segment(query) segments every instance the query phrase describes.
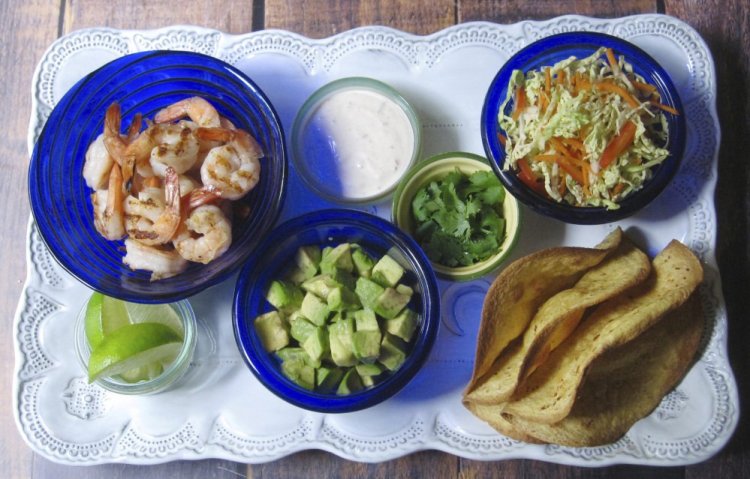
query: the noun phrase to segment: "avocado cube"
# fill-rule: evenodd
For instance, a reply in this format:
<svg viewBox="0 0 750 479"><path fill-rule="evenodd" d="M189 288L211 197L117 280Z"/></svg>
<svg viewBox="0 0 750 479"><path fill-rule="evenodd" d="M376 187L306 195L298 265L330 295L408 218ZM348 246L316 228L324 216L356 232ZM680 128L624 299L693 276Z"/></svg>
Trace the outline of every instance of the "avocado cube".
<svg viewBox="0 0 750 479"><path fill-rule="evenodd" d="M379 324L377 318L375 314L372 310L368 309L362 309L354 312L353 316L355 323L355 327L356 331L379 331Z"/></svg>
<svg viewBox="0 0 750 479"><path fill-rule="evenodd" d="M404 284L398 284L395 288L398 293L411 297L413 295L414 291L412 288Z"/></svg>
<svg viewBox="0 0 750 479"><path fill-rule="evenodd" d="M337 390L337 395L347 395L360 390L364 387L362 383L361 379L354 368L350 368L345 372L344 376L341 381Z"/></svg>
<svg viewBox="0 0 750 479"><path fill-rule="evenodd" d="M289 316L290 332L291 337L301 343L305 341L309 335L313 333L316 330L317 326L313 324L299 311L296 311Z"/></svg>
<svg viewBox="0 0 750 479"><path fill-rule="evenodd" d="M321 366L321 360L313 360L307 352L301 347L293 347L289 346L281 349L276 352L276 354L282 362L290 360L294 360L298 359L304 362L314 368L317 368Z"/></svg>
<svg viewBox="0 0 750 479"><path fill-rule="evenodd" d="M313 390L315 385L315 369L300 359L292 359L282 362L281 367L282 373L293 382L306 389Z"/></svg>
<svg viewBox="0 0 750 479"><path fill-rule="evenodd" d="M318 327L301 343L302 347L314 362L320 362L323 357L329 350L329 346L328 335L324 328Z"/></svg>
<svg viewBox="0 0 750 479"><path fill-rule="evenodd" d="M323 366L316 370L316 379L317 389L323 392L331 392L337 389L343 377L344 373L342 369L337 367L330 368Z"/></svg>
<svg viewBox="0 0 750 479"><path fill-rule="evenodd" d="M375 308L377 298L384 292L385 288L371 280L363 277L359 277L356 283L355 292L359 298L364 307L374 310Z"/></svg>
<svg viewBox="0 0 750 479"><path fill-rule="evenodd" d="M285 280L295 285L300 286L307 278L302 270L296 266L290 268L284 277L285 277Z"/></svg>
<svg viewBox="0 0 750 479"><path fill-rule="evenodd" d="M360 378L364 389L369 388L370 388L374 386L377 383L376 376L361 376Z"/></svg>
<svg viewBox="0 0 750 479"><path fill-rule="evenodd" d="M317 273L321 259L321 251L319 247L314 245L303 246L298 249L295 255L295 262L297 266L301 271L304 277L307 279L314 277Z"/></svg>
<svg viewBox="0 0 750 479"><path fill-rule="evenodd" d="M380 354L377 361L384 366L390 371L395 371L402 365L405 360L408 345L401 339L389 333L386 332L381 343Z"/></svg>
<svg viewBox="0 0 750 479"><path fill-rule="evenodd" d="M411 297L398 292L393 288L390 287L385 289L383 293L376 299L373 309L377 314L387 319L395 318L404 308L410 301Z"/></svg>
<svg viewBox="0 0 750 479"><path fill-rule="evenodd" d="M357 371L361 378L376 376L381 375L384 371L384 367L377 363L372 363L368 364L364 363L362 364L357 364L355 367Z"/></svg>
<svg viewBox="0 0 750 479"><path fill-rule="evenodd" d="M353 336L353 349L355 357L361 361L367 363L371 363L377 360L380 354L380 350L381 334L379 330L374 331L356 331Z"/></svg>
<svg viewBox="0 0 750 479"><path fill-rule="evenodd" d="M351 253L351 245L348 243L342 243L335 247L322 258L320 264L320 269L321 273L326 274L333 275L336 269L340 269L345 271L352 272L354 269Z"/></svg>
<svg viewBox="0 0 750 479"><path fill-rule="evenodd" d="M404 273L403 267L396 262L393 258L386 254L373 266L371 277L372 280L384 287L395 287L398 283Z"/></svg>
<svg viewBox="0 0 750 479"><path fill-rule="evenodd" d="M254 327L263 345L264 349L268 352L279 350L289 344L289 335L284 321L278 311L271 311L257 317L254 322Z"/></svg>
<svg viewBox="0 0 750 479"><path fill-rule="evenodd" d="M298 287L290 282L278 280L273 280L270 285L266 297L267 301L279 310L283 312L290 312L299 308L303 298L303 293Z"/></svg>
<svg viewBox="0 0 750 479"><path fill-rule="evenodd" d="M354 290L356 283L356 278L352 272L349 272L342 269L335 269L331 275L334 281L339 284L352 290Z"/></svg>
<svg viewBox="0 0 750 479"><path fill-rule="evenodd" d="M352 366L356 363L353 348L354 324L352 318L344 318L332 324L328 327L329 343L332 361L339 366Z"/></svg>
<svg viewBox="0 0 750 479"><path fill-rule="evenodd" d="M385 328L387 332L402 339L407 342L411 340L418 323L418 317L416 313L408 308L404 308L395 318L386 319L385 324Z"/></svg>
<svg viewBox="0 0 750 479"><path fill-rule="evenodd" d="M327 319L330 311L326 303L315 294L308 292L304 297L300 307L300 311L304 317L317 326L321 326L325 325Z"/></svg>
<svg viewBox="0 0 750 479"><path fill-rule="evenodd" d="M342 285L334 279L331 275L325 274L321 274L304 281L300 287L307 292L312 293L324 300L327 300L328 296L333 289Z"/></svg>
<svg viewBox="0 0 750 479"><path fill-rule="evenodd" d="M332 311L353 311L362 308L358 297L353 291L345 287L341 286L331 290L327 300L328 308Z"/></svg>
<svg viewBox="0 0 750 479"><path fill-rule="evenodd" d="M370 278L373 266L375 265L375 260L370 256L366 252L360 248L357 248L352 251L352 259L357 275L366 278Z"/></svg>

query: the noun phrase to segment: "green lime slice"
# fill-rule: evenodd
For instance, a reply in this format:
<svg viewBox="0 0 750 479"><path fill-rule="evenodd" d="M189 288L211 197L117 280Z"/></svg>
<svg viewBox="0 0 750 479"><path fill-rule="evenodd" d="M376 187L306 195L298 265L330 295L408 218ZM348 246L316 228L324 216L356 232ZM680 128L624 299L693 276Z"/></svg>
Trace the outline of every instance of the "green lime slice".
<svg viewBox="0 0 750 479"><path fill-rule="evenodd" d="M98 378L119 375L138 368L163 361L170 357L175 357L178 353L182 346L182 339L175 331L161 323L137 323L123 326L106 335L91 354L88 365L89 381L92 382Z"/></svg>
<svg viewBox="0 0 750 479"><path fill-rule="evenodd" d="M95 291L91 296L87 305L85 320L85 331L87 339L91 348L96 348L101 342L105 336L125 325L130 324L130 318L126 309L123 301L103 295Z"/></svg>
<svg viewBox="0 0 750 479"><path fill-rule="evenodd" d="M120 378L129 383L134 383L151 380L157 377L163 373L166 367L170 365L174 360L176 355L179 351L179 349L175 351L175 356L172 356L165 361L149 364L120 374Z"/></svg>
<svg viewBox="0 0 750 479"><path fill-rule="evenodd" d="M143 304L127 302L124 304L132 323L144 323L148 322L164 324L174 330L181 338L184 337L184 327L176 311L169 304Z"/></svg>

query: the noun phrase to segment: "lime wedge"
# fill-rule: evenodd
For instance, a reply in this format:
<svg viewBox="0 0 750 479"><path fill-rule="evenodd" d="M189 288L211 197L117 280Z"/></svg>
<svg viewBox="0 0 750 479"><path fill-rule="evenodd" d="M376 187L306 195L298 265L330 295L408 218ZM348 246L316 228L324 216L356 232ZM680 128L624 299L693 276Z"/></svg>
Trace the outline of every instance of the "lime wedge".
<svg viewBox="0 0 750 479"><path fill-rule="evenodd" d="M123 301L103 295L95 291L91 296L87 305L85 320L85 331L87 339L91 348L95 348L103 339L107 335L119 328L130 323L130 319Z"/></svg>
<svg viewBox="0 0 750 479"><path fill-rule="evenodd" d="M148 322L164 324L174 330L181 338L184 337L184 327L176 311L169 304L143 304L126 302L124 305L130 317L131 322L136 323L144 323Z"/></svg>
<svg viewBox="0 0 750 479"><path fill-rule="evenodd" d="M134 383L151 380L162 374L166 366L170 365L174 360L179 350L178 348L175 352L175 356L172 356L165 361L149 364L120 374L120 378L129 383Z"/></svg>
<svg viewBox="0 0 750 479"><path fill-rule="evenodd" d="M182 338L170 328L161 323L138 323L123 326L106 335L91 354L88 365L89 381L92 382L100 377L107 377L122 374L126 372L163 361L170 357L175 357L182 346Z"/></svg>

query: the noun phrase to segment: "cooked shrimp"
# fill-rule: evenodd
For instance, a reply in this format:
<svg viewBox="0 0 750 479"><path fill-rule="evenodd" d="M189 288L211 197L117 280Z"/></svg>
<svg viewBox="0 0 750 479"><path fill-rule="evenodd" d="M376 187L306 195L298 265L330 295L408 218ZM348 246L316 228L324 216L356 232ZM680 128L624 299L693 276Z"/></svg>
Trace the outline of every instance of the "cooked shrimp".
<svg viewBox="0 0 750 479"><path fill-rule="evenodd" d="M152 246L147 245L133 239L128 238L124 241L126 250L126 254L123 258L124 263L134 270L144 270L152 272L150 280L153 281L174 276L184 271L188 267L188 262L178 254L176 250Z"/></svg>
<svg viewBox="0 0 750 479"><path fill-rule="evenodd" d="M176 232L180 222L181 208L179 178L172 167L168 167L164 185L163 202L160 198L162 189L151 187L147 188L136 198L129 195L125 202L126 226L128 235L145 244L152 245L164 244L171 240Z"/></svg>
<svg viewBox="0 0 750 479"><path fill-rule="evenodd" d="M187 117L202 127L217 127L221 126L220 115L211 103L204 99L196 96L179 101L159 111L156 115L154 119L156 123L166 123Z"/></svg>
<svg viewBox="0 0 750 479"><path fill-rule="evenodd" d="M181 122L177 124L154 125L152 136L155 146L150 153L150 164L155 174L164 177L167 167L173 167L178 174L185 173L193 166L197 159L200 145L191 128Z"/></svg>
<svg viewBox="0 0 750 479"><path fill-rule="evenodd" d="M202 205L190 212L173 240L174 245L178 253L185 259L206 264L218 257L228 250L232 242L231 224L219 207L212 205Z"/></svg>
<svg viewBox="0 0 750 479"><path fill-rule="evenodd" d="M123 179L119 165L113 164L109 177L108 190L97 190L91 195L91 199L94 211L94 224L97 231L105 238L109 240L118 240L125 236L123 209Z"/></svg>
<svg viewBox="0 0 750 479"><path fill-rule="evenodd" d="M135 166L135 157L127 152L128 140L131 136L135 136L131 129L127 136L123 137L120 132L121 128L121 110L118 103L113 102L107 110L105 117L105 123L103 137L104 145L112 159L121 167L124 184L129 182L132 177ZM138 116L137 118L138 128L140 128L140 120Z"/></svg>
<svg viewBox="0 0 750 479"><path fill-rule="evenodd" d="M216 186L222 193L223 198L233 200L241 198L256 186L259 180L261 167L259 160L263 155L261 148L252 136L242 129L232 130L221 128L197 128L196 137L204 139L229 141L227 144L211 149L203 163L200 173L203 184Z"/></svg>
<svg viewBox="0 0 750 479"><path fill-rule="evenodd" d="M102 190L107 188L111 169L114 161L104 145L104 134L100 134L86 151L83 169L83 176L88 186L95 190Z"/></svg>

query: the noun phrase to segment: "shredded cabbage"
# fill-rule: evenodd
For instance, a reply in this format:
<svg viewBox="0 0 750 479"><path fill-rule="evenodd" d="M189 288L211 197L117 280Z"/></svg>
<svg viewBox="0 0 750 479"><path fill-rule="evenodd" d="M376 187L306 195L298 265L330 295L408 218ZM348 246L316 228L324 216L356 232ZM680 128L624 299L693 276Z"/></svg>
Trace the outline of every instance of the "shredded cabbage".
<svg viewBox="0 0 750 479"><path fill-rule="evenodd" d="M577 206L619 208L617 202L638 190L652 177L653 169L668 157L668 131L666 117L655 88L633 72L632 67L621 55L613 65L606 57L613 53L602 47L589 57L581 59L570 57L546 69L529 71L525 76L520 70L513 71L508 87L508 95L500 108L499 125L505 132L506 169L520 170L518 161L525 161L538 182L551 199ZM621 151L613 146L609 152L604 153L613 142L626 145ZM506 113L506 107L512 99L515 103L513 112ZM611 163L603 158L608 155L613 157ZM634 125L624 128L629 121ZM519 94L526 96L520 101Z"/></svg>

